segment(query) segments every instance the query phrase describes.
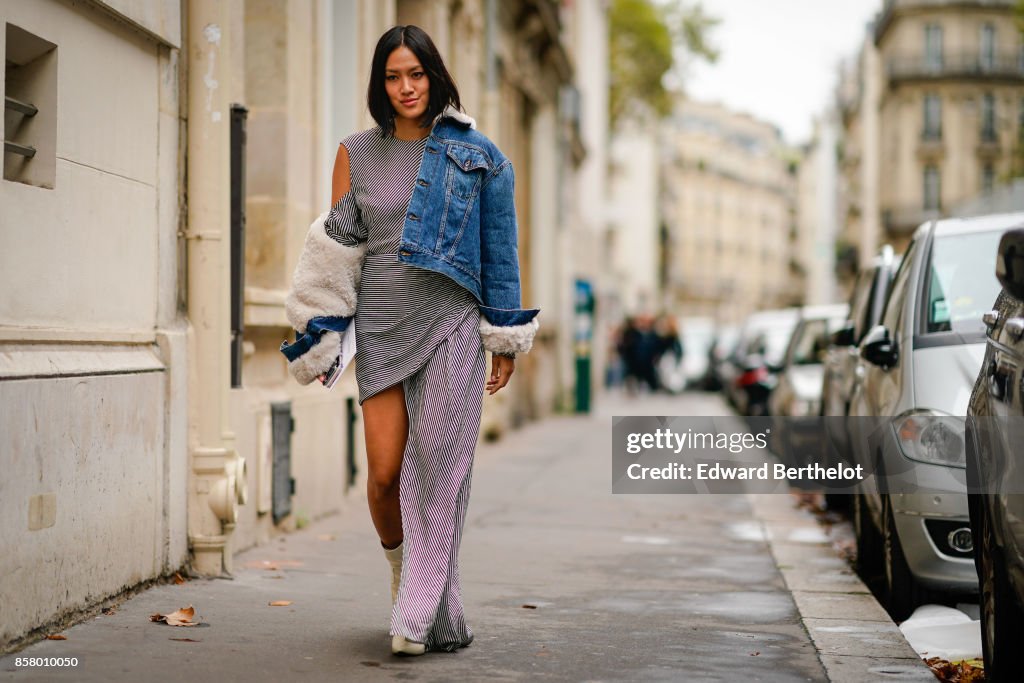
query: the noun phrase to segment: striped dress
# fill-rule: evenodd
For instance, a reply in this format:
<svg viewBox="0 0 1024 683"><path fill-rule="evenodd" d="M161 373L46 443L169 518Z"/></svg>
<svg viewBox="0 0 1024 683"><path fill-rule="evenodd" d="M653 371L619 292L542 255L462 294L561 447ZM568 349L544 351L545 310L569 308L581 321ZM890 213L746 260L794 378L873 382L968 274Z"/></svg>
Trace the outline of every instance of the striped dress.
<svg viewBox="0 0 1024 683"><path fill-rule="evenodd" d="M392 612L390 634L425 643L428 650L453 651L470 643L474 636L464 619L458 571L458 553L470 491L473 459L479 428L487 364L479 332L479 308L473 295L445 275L401 263L396 259L405 217L427 138L409 142L390 136L381 139L378 127L349 136L343 141L350 158L351 191L334 206L325 224L329 235L343 244L367 243L355 318L357 350L355 363L360 402L397 383L403 383L410 428L400 473L400 495L404 541L403 567L399 592Z"/></svg>

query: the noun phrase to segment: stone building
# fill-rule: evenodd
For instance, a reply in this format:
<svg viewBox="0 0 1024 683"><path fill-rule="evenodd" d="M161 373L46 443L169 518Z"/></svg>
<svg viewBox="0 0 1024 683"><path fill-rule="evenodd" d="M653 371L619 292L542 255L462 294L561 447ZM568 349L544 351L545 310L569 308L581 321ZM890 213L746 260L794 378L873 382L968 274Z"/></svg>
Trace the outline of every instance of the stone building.
<svg viewBox="0 0 1024 683"><path fill-rule="evenodd" d="M0 430L6 441L0 460L0 587L0 649L141 582L188 567L201 575L231 573L233 554L317 518L363 504L362 424L351 372L333 391L294 383L277 348L291 334L282 306L309 223L330 204L330 179L337 143L349 133L373 125L364 103L370 60L378 37L394 23L417 23L432 34L458 81L466 110L515 164L525 305L544 309L535 350L519 362L512 386L486 401L485 437L561 407L572 390L572 290L566 283L592 266L585 260L562 259L580 214L572 188L588 147L604 144L600 121L583 129L573 65L580 30L601 41L602 2L472 0L220 0L39 0L0 4L0 48L6 56L3 173L0 206Z"/></svg>
<svg viewBox="0 0 1024 683"><path fill-rule="evenodd" d="M681 100L662 129L661 154L662 215L666 233L665 277L666 297L672 310L680 315L713 317L722 322L737 322L754 310L777 308L799 303L804 299L803 280L796 262L796 189L788 152L776 127L716 104Z"/></svg>
<svg viewBox="0 0 1024 683"><path fill-rule="evenodd" d="M1024 126L1024 40L1014 21L1013 0L985 0L951 3L940 0L887 0L871 28L871 44L862 51L858 89L847 89L844 106L854 115L847 122L848 176L869 180L869 184L847 183L852 195L847 204L862 216L875 211L873 193L877 191L878 233L872 235L874 218L859 218L866 244L891 243L899 250L907 243L914 229L928 219L949 215L953 205L990 191L1024 170L1014 166L1022 143L1021 131ZM868 124L870 117L877 117L877 130ZM870 166L862 171L855 170L861 163ZM877 83L877 94L870 89Z"/></svg>
<svg viewBox="0 0 1024 683"><path fill-rule="evenodd" d="M835 250L837 280L845 293L852 287L860 264L868 263L880 245L879 173L880 167L878 160L879 103L881 80L877 50L869 32L865 32L863 44L856 57L845 65L840 74L837 91L836 103L839 119L839 143L837 147L837 160L839 167L837 214L838 231Z"/></svg>

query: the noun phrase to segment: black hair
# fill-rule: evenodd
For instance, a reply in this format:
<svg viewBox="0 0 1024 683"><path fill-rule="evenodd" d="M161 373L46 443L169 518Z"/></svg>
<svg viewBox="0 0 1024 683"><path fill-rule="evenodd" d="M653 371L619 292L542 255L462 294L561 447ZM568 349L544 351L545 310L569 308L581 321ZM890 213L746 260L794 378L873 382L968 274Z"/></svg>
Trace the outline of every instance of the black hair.
<svg viewBox="0 0 1024 683"><path fill-rule="evenodd" d="M429 127L437 116L449 105L461 111L461 102L457 87L433 41L424 30L415 25L393 26L381 36L375 48L367 92L368 107L371 115L380 127L382 136L394 135L395 112L385 88L385 72L387 60L394 50L404 45L409 48L418 59L429 79L429 92L428 105L420 127Z"/></svg>

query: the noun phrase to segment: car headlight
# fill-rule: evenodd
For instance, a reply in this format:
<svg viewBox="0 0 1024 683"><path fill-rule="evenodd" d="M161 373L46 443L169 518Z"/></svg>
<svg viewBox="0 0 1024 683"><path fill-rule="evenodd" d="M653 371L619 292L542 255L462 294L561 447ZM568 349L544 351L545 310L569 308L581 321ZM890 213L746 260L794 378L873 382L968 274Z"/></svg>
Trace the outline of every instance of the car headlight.
<svg viewBox="0 0 1024 683"><path fill-rule="evenodd" d="M966 468L965 441L965 418L952 416L934 411L920 411L897 417L893 422L897 441L904 456L912 460L944 466Z"/></svg>

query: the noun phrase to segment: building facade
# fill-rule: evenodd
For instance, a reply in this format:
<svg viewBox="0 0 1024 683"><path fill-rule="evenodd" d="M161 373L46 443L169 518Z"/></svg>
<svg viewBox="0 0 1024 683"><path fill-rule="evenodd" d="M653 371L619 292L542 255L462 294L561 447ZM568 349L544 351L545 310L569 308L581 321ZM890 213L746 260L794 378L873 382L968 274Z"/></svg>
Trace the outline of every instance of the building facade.
<svg viewBox="0 0 1024 683"><path fill-rule="evenodd" d="M803 302L804 282L797 258L796 187L788 152L776 127L716 104L682 100L662 130L661 151L662 214L666 235L666 296L677 315L710 317L722 322L737 322L755 310L778 308Z"/></svg>
<svg viewBox="0 0 1024 683"><path fill-rule="evenodd" d="M874 22L873 39L879 57L880 81L878 146L880 223L884 239L899 248L907 243L913 230L927 219L948 215L953 205L977 195L991 192L1014 173L1014 160L1024 122L1024 40L1014 21L1013 0L991 0L951 3L934 0L888 0Z"/></svg>
<svg viewBox="0 0 1024 683"><path fill-rule="evenodd" d="M565 283L590 265L561 267L580 211L565 204L586 150L581 140L570 35L581 24L598 41L604 4L479 0L222 0L92 0L77 2L0 3L0 47L5 53L5 148L0 198L0 431L6 439L0 463L0 592L9 597L0 613L0 649L4 649L135 585L185 569L204 575L231 574L234 553L352 505L364 505L365 459L356 387L350 372L333 391L294 383L277 348L292 334L282 307L309 223L329 206L331 173L338 142L348 134L374 125L365 107L366 84L376 39L394 23L416 23L432 34L460 87L464 108L515 163L525 305L544 309L534 352L520 359L512 386L485 401L484 439L562 406L572 390L572 293ZM601 145L600 121L587 135Z"/></svg>
<svg viewBox="0 0 1024 683"><path fill-rule="evenodd" d="M835 247L838 229L838 169L836 157L837 124L833 110L828 110L814 120L812 140L801 149L796 178L797 196L796 239L793 269L802 281L804 303L808 305L830 304L841 298L836 283L836 252Z"/></svg>

